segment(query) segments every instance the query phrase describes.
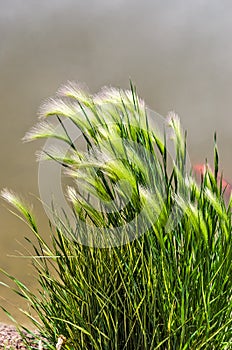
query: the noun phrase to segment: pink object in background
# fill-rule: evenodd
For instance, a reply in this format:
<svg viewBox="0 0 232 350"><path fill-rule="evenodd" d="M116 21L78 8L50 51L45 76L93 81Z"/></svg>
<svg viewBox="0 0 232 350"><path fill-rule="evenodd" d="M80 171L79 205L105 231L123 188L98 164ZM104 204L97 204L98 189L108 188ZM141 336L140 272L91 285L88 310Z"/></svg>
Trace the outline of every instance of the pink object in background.
<svg viewBox="0 0 232 350"><path fill-rule="evenodd" d="M222 189L224 192L225 199L229 201L230 197L232 193L232 186L228 181L223 178L221 179L221 175L219 173L218 178L218 183L220 183L220 181L222 181ZM201 177L205 174L207 167L205 164L197 164L193 166L193 172L198 183L199 182L201 181ZM208 169L212 171L209 166L208 165Z"/></svg>

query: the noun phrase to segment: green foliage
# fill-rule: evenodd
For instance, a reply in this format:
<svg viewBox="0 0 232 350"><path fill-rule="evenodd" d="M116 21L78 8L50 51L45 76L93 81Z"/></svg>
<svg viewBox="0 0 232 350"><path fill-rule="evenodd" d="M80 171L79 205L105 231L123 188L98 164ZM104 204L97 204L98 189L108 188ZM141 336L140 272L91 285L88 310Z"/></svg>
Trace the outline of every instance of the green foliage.
<svg viewBox="0 0 232 350"><path fill-rule="evenodd" d="M230 349L232 341L232 263L231 213L232 199L227 206L223 198L222 187L217 183L218 163L218 153L215 145L215 174L208 169L202 177L201 186L197 185L186 167L186 142L176 115L170 114L168 122L172 132L175 155L174 163L168 160L167 140L165 135L161 136L150 127L144 102L139 99L133 86L130 91L106 90L99 95L93 97L72 83L61 89L56 97L48 101L41 109L42 116L46 118L57 117L63 131L56 135L56 128L44 121L25 136L27 140L52 137L58 138L70 146L68 155L63 156L56 150L43 156L63 164L67 173L73 180L73 187L68 187L68 195L77 220L77 231L73 230L67 221L61 221L54 210L55 225L51 226L51 245L44 241L29 210L17 196L5 189L2 193L3 197L16 207L29 225L37 239L37 244L32 244L34 251L32 259L40 285L39 295L33 293L19 281L5 272L17 285L17 292L30 304L37 314L39 321L26 311L27 316L47 340L47 347L55 343L58 335L62 334L67 338L66 349L123 350L224 349ZM85 153L77 150L63 123L66 117L81 130L88 147ZM88 229L101 237L98 242L109 244L101 247L80 244L78 238L86 235ZM78 190L79 180L86 192L94 197L95 202ZM107 237L108 232L114 232L115 236ZM96 202L100 209L96 210ZM134 225L128 225L132 220Z"/></svg>

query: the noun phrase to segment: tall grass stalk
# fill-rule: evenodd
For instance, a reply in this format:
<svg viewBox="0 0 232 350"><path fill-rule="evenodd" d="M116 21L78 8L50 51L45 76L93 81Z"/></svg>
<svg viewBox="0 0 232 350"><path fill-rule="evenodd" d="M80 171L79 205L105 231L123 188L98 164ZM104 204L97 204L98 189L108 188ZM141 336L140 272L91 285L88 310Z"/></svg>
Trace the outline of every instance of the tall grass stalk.
<svg viewBox="0 0 232 350"><path fill-rule="evenodd" d="M3 271L17 286L16 292L25 299L36 313L37 319L28 311L23 311L47 341L47 348L55 343L59 334L66 336L66 349L121 350L228 349L232 349L232 263L231 211L232 200L226 205L221 186L217 184L218 154L215 143L215 173L207 170L200 185L196 184L186 166L186 140L176 115L171 114L168 121L172 131L175 159L171 163L168 155L166 134L161 137L150 127L144 102L139 99L133 86L130 91L107 89L94 97L74 84L68 84L59 91L55 98L48 100L41 109L43 121L25 136L26 140L52 137L60 139L69 145L69 153L64 157L55 149L42 157L61 162L74 183L66 191L76 217L77 231L73 230L67 221L61 221L54 210L55 225L51 225L51 243L46 243L31 213L18 196L5 189L1 195L14 206L30 227L37 240L33 247L32 260L40 286L39 293L32 292L20 281ZM92 228L105 239L110 229L118 235L115 242L124 243L105 247L82 245L78 239L88 233L84 230ZM87 144L87 153L78 150L62 124L65 119L71 120L74 126L80 129ZM58 134L46 118L57 118L64 131ZM86 192L80 191L80 181ZM127 226L133 220L133 226ZM94 200L90 201L90 193Z"/></svg>

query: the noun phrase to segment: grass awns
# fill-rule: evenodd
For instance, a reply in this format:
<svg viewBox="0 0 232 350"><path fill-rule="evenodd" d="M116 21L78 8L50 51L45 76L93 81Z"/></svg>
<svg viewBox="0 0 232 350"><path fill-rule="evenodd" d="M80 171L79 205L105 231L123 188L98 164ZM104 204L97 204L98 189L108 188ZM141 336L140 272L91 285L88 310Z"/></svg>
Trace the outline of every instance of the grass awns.
<svg viewBox="0 0 232 350"><path fill-rule="evenodd" d="M18 198L9 196L4 191L3 196L19 210L31 227L38 241L33 247L32 259L40 285L39 295L34 293L12 276L7 276L14 280L22 295L37 313L38 321L28 311L24 312L48 341L47 347L55 343L58 334L62 334L67 338L66 347L70 349L118 350L191 349L231 349L232 283L231 198L228 205L224 202L222 186L218 183L218 152L215 144L215 172L205 171L200 186L195 182L187 165L186 139L176 115L170 114L169 125L172 131L174 156L170 159L167 147L167 135L158 133L151 127L145 104L138 96L134 87L127 91L108 89L93 96L72 83L60 89L57 95L42 106L40 116L44 119L55 118L61 126L62 134L57 135L50 129L45 131L44 123L26 135L26 139L51 138L62 139L69 147L69 152L62 158L58 151L44 156L60 163L73 181L73 185L68 190L69 197L76 220L76 229L54 214L55 225L51 226L51 244L46 244L30 212ZM86 152L79 151L65 128L65 119L70 120L81 133L86 142ZM89 242L93 233L96 239L100 233L107 243L104 248L97 246L101 239ZM80 238L88 236L87 245L81 244ZM109 239L106 235L113 232Z"/></svg>

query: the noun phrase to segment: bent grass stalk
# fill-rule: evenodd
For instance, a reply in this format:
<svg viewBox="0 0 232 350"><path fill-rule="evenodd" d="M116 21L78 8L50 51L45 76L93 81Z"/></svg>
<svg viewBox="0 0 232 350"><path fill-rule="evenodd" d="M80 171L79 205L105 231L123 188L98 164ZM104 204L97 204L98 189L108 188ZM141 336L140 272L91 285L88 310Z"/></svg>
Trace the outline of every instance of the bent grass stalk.
<svg viewBox="0 0 232 350"><path fill-rule="evenodd" d="M64 132L56 135L51 125L43 122L26 135L25 140L29 141L38 138L60 138L70 146L69 154L63 158L58 149L44 156L63 163L74 184L67 192L77 219L78 235L86 235L82 225L78 225L78 220L90 222L104 233L104 228L126 227L120 233L126 237L130 236L126 224L136 217L142 208L146 209L142 221L146 229L141 233L141 222L134 225L136 238L121 245L104 248L85 246L78 241L68 221L61 221L54 210L55 225L51 225L51 244L45 242L29 209L17 195L4 189L1 195L16 208L29 226L37 239L37 244L31 242L34 252L31 257L40 285L39 293L32 292L22 283L5 271L1 271L16 284L16 292L29 303L36 313L37 319L28 311L22 311L36 327L46 341L42 347L52 348L61 333L67 340L65 344L66 349L121 350L226 349L230 349L232 341L232 279L231 198L228 207L224 202L222 188L217 184L218 154L215 144L215 175L208 169L202 179L201 186L197 185L186 168L186 139L182 132L178 118L173 113L169 116L176 156L170 170L166 145L166 135L162 138L150 129L144 102L138 98L134 86L128 91L109 89L96 96L92 96L71 82L62 88L55 98L49 100L41 109L42 118L57 118ZM77 150L62 123L63 119L68 119L81 130L88 147L87 154ZM98 211L88 197L79 192L76 183L81 179L87 193L91 193L99 202L102 210ZM177 209L178 219L167 231L166 226L173 214L173 207ZM118 183L123 179L129 183L131 191L129 200L123 184ZM110 212L106 210L108 199L114 199ZM131 148L129 141L133 141L135 148ZM96 151L90 152L94 145Z"/></svg>

